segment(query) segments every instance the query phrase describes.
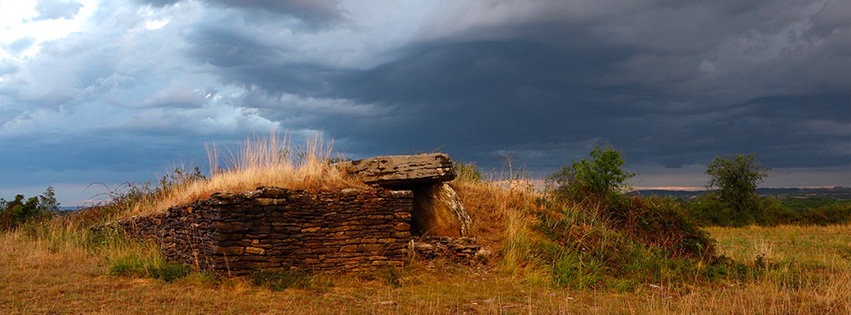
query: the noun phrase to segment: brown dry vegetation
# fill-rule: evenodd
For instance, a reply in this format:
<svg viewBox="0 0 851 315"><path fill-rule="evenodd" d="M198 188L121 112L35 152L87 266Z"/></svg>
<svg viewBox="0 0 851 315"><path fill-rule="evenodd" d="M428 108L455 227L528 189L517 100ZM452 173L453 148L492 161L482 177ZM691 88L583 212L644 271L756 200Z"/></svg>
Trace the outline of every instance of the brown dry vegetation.
<svg viewBox="0 0 851 315"><path fill-rule="evenodd" d="M848 226L745 228L711 228L707 230L717 239L719 252L758 271L760 276L743 280L732 278L710 281L689 278L677 283L640 282L626 293L611 288L575 290L554 285L551 268L535 254L535 248L545 236L534 228L540 219L541 195L524 188L462 177L452 183L474 220L473 233L492 254L488 259L469 264L441 260L423 261L413 257L408 267L352 274L310 274L308 286L275 291L254 284L249 277L221 278L196 271L171 283L141 275L115 273L116 261L143 261L144 268L155 268L165 262L151 243L138 243L117 234L90 231L83 218L59 218L48 223L32 224L0 234L0 314L150 313L271 314L327 314L356 313L439 314L451 313L484 314L524 313L603 314L851 314L851 230ZM308 154L287 154L289 161L274 157L290 149L275 137L265 140L246 143L240 154L233 156L230 170L215 171L211 179L160 192L142 202L132 203L135 213L158 210L220 191L248 190L260 185L319 190L361 185L337 172L324 161L331 149L315 150ZM609 243L627 240L617 234L604 231ZM568 216L582 210L568 207L562 215ZM211 150L211 160L217 159L217 150ZM576 226L592 228L590 221Z"/></svg>
<svg viewBox="0 0 851 315"><path fill-rule="evenodd" d="M115 245L105 248L87 248L83 230L73 230L35 237L39 233L23 229L0 235L0 314L145 313L200 313L223 314L261 313L280 314L383 313L416 314L452 313L489 314L508 313L695 314L848 314L851 310L851 234L847 226L811 227L780 226L771 228L712 228L711 233L717 237L725 254L751 262L762 254L767 264L786 264L753 281L681 286L676 284L656 286L647 285L632 293L563 289L532 281L509 270L500 270L504 258L496 257L492 263L471 266L444 261L425 262L415 261L409 266L392 272L381 270L370 273L342 275L334 274L315 275L309 288L274 291L252 285L245 278L215 279L201 273L194 273L173 283L152 279L110 275L108 268L110 258L131 251L146 251L151 248L138 244Z"/></svg>
<svg viewBox="0 0 851 315"><path fill-rule="evenodd" d="M136 203L128 214L142 214L160 212L174 206L191 202L198 199L207 198L217 192L244 192L263 185L292 189L304 189L310 191L332 190L346 188L359 188L366 187L363 183L346 175L341 169L331 166L329 162L332 152L332 142L326 143L318 136L308 140L304 150L293 150L289 136L279 137L273 134L268 137L253 139L246 139L236 153L229 151L224 157L227 167L222 169L212 167L210 178L181 183L159 191L144 202ZM223 153L216 145L207 146L210 165L217 166Z"/></svg>

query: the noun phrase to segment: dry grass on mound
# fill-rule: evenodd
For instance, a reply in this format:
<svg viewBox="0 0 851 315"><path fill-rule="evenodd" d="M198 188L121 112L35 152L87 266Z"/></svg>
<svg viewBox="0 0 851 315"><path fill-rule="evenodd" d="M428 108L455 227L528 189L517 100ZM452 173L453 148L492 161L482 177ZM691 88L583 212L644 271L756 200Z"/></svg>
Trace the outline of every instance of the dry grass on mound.
<svg viewBox="0 0 851 315"><path fill-rule="evenodd" d="M349 176L329 163L331 156L333 142L326 143L318 136L308 140L304 150L293 149L290 138L286 136L281 138L273 134L268 137L245 141L235 154L228 150L225 163L229 166L223 169L215 168L222 154L215 144L207 147L209 161L212 166L210 178L175 184L160 190L146 201L135 204L130 214L146 214L164 211L173 206L189 203L195 200L207 198L218 192L245 192L260 186L273 186L290 189L302 189L310 191L320 191L347 188L366 188L363 183Z"/></svg>

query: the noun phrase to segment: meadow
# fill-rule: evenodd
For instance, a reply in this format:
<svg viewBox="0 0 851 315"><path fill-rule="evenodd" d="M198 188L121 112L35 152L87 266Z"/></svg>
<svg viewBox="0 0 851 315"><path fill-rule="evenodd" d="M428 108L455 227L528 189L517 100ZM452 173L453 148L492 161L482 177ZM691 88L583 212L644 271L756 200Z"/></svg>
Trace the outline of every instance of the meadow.
<svg viewBox="0 0 851 315"><path fill-rule="evenodd" d="M488 314L514 313L609 314L847 314L851 312L851 230L846 226L778 226L774 227L709 228L725 254L740 260L758 264L767 271L760 277L749 281L682 284L647 284L632 292L617 292L609 290L573 290L556 287L545 281L535 282L499 268L497 263L469 265L446 261L414 262L406 268L348 275L326 274L311 275L308 286L275 290L254 284L247 278L218 278L195 271L171 283L155 278L115 275L109 269L110 254L120 256L122 251L152 251L140 243L92 251L80 244L79 233L35 238L23 229L0 236L0 310L4 314L145 313L277 314L334 313L388 313L411 314L479 313Z"/></svg>
<svg viewBox="0 0 851 315"><path fill-rule="evenodd" d="M474 261L425 260L412 256L407 266L344 274L277 271L260 271L244 277L225 277L165 261L155 244L129 239L116 229L90 228L126 215L149 213L221 190L237 190L271 182L284 187L319 190L358 187L358 183L329 167L327 150L315 150L308 154L278 154L288 150L275 140L248 143L228 170L214 170L208 180L182 172L164 179L155 189L132 186L114 194L108 202L73 215L31 221L0 233L0 314L150 313L257 314L344 314L357 313L438 314L699 314L851 314L851 229L846 225L807 226L795 225L696 228L676 202L660 198L610 196L606 204L594 200L578 202L559 199L521 185L497 185L463 163L458 166L459 177L449 184L457 191L473 220L472 233L491 254ZM268 179L264 167L287 175Z"/></svg>

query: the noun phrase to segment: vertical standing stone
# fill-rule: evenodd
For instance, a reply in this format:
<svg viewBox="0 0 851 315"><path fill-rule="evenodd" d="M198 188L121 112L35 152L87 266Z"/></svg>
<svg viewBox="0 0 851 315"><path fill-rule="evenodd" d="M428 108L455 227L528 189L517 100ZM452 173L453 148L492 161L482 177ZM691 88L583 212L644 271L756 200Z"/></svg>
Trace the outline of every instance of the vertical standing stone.
<svg viewBox="0 0 851 315"><path fill-rule="evenodd" d="M439 183L428 185L422 185L413 189L414 197L414 208L412 212L412 232L418 235L425 236L448 236L457 237L470 235L471 219L456 192L448 185L444 183Z"/></svg>

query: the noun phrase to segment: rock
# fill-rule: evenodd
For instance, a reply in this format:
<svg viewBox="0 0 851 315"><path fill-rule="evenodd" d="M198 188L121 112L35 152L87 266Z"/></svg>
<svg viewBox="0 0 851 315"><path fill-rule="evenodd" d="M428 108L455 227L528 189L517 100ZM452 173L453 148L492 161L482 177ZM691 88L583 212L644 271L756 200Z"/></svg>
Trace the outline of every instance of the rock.
<svg viewBox="0 0 851 315"><path fill-rule="evenodd" d="M164 212L121 219L114 224L133 238L154 239L168 260L198 267L219 274L238 275L247 274L253 270L291 268L340 272L361 270L383 266L403 266L407 258L405 247L412 238L409 230L413 200L412 191L390 191L382 189L314 192L268 187L261 187L255 190L237 194L220 194L214 197L171 208Z"/></svg>
<svg viewBox="0 0 851 315"><path fill-rule="evenodd" d="M443 183L428 185L423 185L413 188L414 198L414 203L411 220L412 232L417 235L426 236L448 236L457 237L470 235L471 219L456 192L448 185Z"/></svg>
<svg viewBox="0 0 851 315"><path fill-rule="evenodd" d="M425 236L413 241L409 246L418 256L424 259L432 259L441 257L453 260L469 262L476 257L481 250L481 246L477 242L476 238L464 237L432 236Z"/></svg>
<svg viewBox="0 0 851 315"><path fill-rule="evenodd" d="M377 184L383 187L405 186L424 183L444 182L454 179L456 174L448 154L436 153L430 154L383 156L360 160L344 162L340 165L350 174L360 176L366 184Z"/></svg>

